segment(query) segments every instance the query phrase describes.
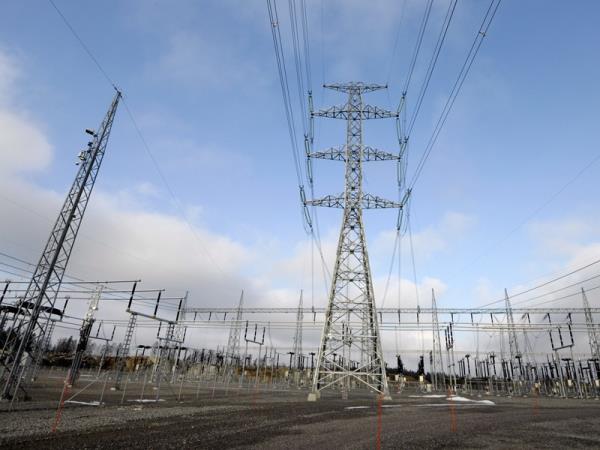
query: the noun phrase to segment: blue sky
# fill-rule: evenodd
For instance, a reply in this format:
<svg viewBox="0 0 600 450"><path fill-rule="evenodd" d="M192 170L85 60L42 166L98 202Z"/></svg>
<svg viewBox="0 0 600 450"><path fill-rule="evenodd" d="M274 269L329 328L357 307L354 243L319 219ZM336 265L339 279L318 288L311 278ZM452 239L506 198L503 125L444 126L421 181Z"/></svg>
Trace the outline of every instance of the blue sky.
<svg viewBox="0 0 600 450"><path fill-rule="evenodd" d="M112 79L121 87L162 172L180 201L196 233L192 233L156 171L123 107L119 112L107 154L71 271L87 277L140 277L151 285L191 291L194 305L234 305L239 288L251 286L255 304L295 304L298 289L310 289L310 252L300 219L298 196L265 1L135 1L79 2L56 0L57 4ZM439 288L441 305L476 305L501 296L503 287L514 288L553 273L560 273L597 258L600 235L596 227L599 165L593 165L539 213L530 216L597 155L598 106L600 102L597 22L600 6L596 1L562 2L504 0L414 192L411 212L418 280L424 296L431 286ZM97 126L112 97L112 89L47 1L25 2L4 2L0 7L0 110L5 118L0 138L2 193L0 207L10 219L3 223L0 250L35 261L61 199L73 179L75 154L87 142L82 129ZM307 0L315 103L316 108L344 102L342 96L319 88L323 82L357 80L390 84L389 92L368 95L369 103L397 107L425 1L372 2ZM489 2L460 1L410 142L409 175L414 170ZM374 275L380 287L388 272L395 221L394 212L365 212ZM409 93L408 110L410 115L448 3L436 0ZM366 191L395 198L394 166L387 163L372 163L366 170ZM315 162L317 194L338 193L343 187L339 162ZM365 144L397 151L393 122L365 123ZM344 130L340 124L322 120L317 123L315 149L344 143ZM321 230L327 248L334 247L341 213L320 211ZM403 239L402 279L412 280L407 239ZM287 2L278 2L282 30L289 45ZM25 134L10 126L8 117L32 128ZM290 45L285 48L291 82L292 53ZM325 305L321 288L315 302Z"/></svg>

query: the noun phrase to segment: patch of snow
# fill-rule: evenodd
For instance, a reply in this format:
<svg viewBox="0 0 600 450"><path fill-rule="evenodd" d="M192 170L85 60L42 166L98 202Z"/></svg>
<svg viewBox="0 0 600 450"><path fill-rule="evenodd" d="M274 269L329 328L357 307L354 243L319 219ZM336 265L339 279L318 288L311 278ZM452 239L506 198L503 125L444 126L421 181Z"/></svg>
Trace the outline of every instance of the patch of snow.
<svg viewBox="0 0 600 450"><path fill-rule="evenodd" d="M366 409L371 408L368 406L352 406L348 407L343 408L347 410L360 409Z"/></svg>
<svg viewBox="0 0 600 450"><path fill-rule="evenodd" d="M407 397L414 398L442 398L446 397L446 395L440 394L430 394L426 395L410 395Z"/></svg>
<svg viewBox="0 0 600 450"><path fill-rule="evenodd" d="M468 402L480 404L491 405L495 405L495 403L489 400L474 400L459 396L450 396L452 397L448 397L445 399L449 401L462 402Z"/></svg>
<svg viewBox="0 0 600 450"><path fill-rule="evenodd" d="M77 404L95 406L99 406L101 403L97 401L85 402L83 401L67 400L63 403L66 403Z"/></svg>

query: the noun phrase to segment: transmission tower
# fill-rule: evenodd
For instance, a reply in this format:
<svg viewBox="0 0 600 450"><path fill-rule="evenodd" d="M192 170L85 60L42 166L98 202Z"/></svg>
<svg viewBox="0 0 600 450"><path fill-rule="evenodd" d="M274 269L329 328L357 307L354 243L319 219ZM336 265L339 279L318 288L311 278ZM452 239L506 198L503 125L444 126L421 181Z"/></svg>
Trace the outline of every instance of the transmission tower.
<svg viewBox="0 0 600 450"><path fill-rule="evenodd" d="M319 117L343 119L347 122L345 145L308 155L313 158L341 161L345 163L345 193L338 195L329 195L321 199L313 199L305 204L343 209L343 216L325 321L309 401L316 401L323 389L339 386L346 395L352 383L365 386L389 398L384 356L382 349L362 215L362 209L401 208L401 204L362 192L363 178L362 163L367 161L384 160L399 160L399 156L377 150L363 145L362 132L362 121L366 119L395 118L399 114L363 103L363 94L386 88L380 85L352 82L343 84L324 85L325 88L348 94L348 101L342 105L311 113L311 117Z"/></svg>
<svg viewBox="0 0 600 450"><path fill-rule="evenodd" d="M8 335L4 346L0 363L0 381L1 397L5 399L14 399L20 390L25 395L23 384L30 380L23 380L24 373L37 358L37 354L40 350L52 315L58 313L54 306L74 243L104 156L121 93L118 89L106 115L97 131L85 130L94 138L88 144L87 148L79 154L79 170L64 203L34 272L23 299L19 302L14 324Z"/></svg>
<svg viewBox="0 0 600 450"><path fill-rule="evenodd" d="M442 388L444 385L444 375L440 333L438 319L437 304L434 289L432 289L432 313L433 339L432 362L432 374L434 389L436 390Z"/></svg>
<svg viewBox="0 0 600 450"><path fill-rule="evenodd" d="M295 356L296 362L295 367L300 370L302 367L302 354L303 320L303 291L301 291L298 307L296 318L296 329L294 339L293 351Z"/></svg>
<svg viewBox="0 0 600 450"><path fill-rule="evenodd" d="M586 324L588 332L591 354L592 358L600 361L600 339L597 331L594 325L593 318L590 306L586 294L582 286L581 290L582 292L582 296L584 307Z"/></svg>

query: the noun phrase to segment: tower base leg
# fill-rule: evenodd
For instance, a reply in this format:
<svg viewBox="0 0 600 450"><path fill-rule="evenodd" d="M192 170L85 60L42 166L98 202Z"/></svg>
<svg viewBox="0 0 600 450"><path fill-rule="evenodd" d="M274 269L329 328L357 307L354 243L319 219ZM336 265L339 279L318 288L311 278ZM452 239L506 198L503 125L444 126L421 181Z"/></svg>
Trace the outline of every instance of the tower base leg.
<svg viewBox="0 0 600 450"><path fill-rule="evenodd" d="M315 402L320 399L320 394L317 390L317 392L310 392L308 396L307 401L311 402Z"/></svg>

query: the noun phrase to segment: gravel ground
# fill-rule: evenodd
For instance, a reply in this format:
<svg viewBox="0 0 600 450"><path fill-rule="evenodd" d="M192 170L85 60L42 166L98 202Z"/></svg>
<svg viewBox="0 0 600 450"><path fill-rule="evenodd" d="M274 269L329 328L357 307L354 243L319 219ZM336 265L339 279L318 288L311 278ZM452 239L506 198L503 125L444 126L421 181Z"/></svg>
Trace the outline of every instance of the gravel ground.
<svg viewBox="0 0 600 450"><path fill-rule="evenodd" d="M44 400L23 403L14 411L0 411L0 447L5 448L212 448L264 448L268 449L325 448L364 449L377 448L378 440L383 448L600 448L600 402L595 400L539 398L471 397L448 399L444 396L425 396L415 393L404 393L380 405L371 395L343 401L335 396L325 396L318 402L308 403L304 392L254 392L230 390L228 394L218 389L186 387L182 391L182 401L177 401L177 391L164 396L165 402L138 404L127 399L119 406L122 392L106 391L106 406L67 405L64 409L58 432L50 433L56 412L56 385ZM99 397L97 388L85 391L89 398Z"/></svg>

